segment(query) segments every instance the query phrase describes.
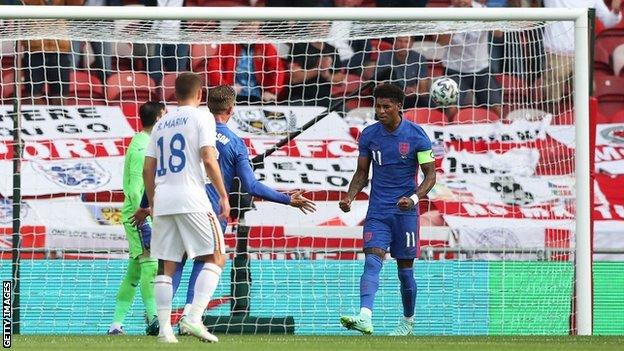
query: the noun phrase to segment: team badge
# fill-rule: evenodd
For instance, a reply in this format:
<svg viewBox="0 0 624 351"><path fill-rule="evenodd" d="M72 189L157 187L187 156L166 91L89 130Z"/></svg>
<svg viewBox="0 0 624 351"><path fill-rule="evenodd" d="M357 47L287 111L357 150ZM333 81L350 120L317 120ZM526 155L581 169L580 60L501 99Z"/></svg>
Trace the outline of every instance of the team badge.
<svg viewBox="0 0 624 351"><path fill-rule="evenodd" d="M371 240L373 235L373 233L371 232L365 232L364 235L364 241L367 242Z"/></svg>
<svg viewBox="0 0 624 351"><path fill-rule="evenodd" d="M245 132L257 134L280 135L285 135L296 130L297 130L296 122L297 120L296 116L292 110L283 112L279 111L272 111L260 109L254 109L252 110L245 110L236 112L233 116L233 120L238 124L238 128Z"/></svg>
<svg viewBox="0 0 624 351"><path fill-rule="evenodd" d="M399 152L401 156L402 160L403 159L407 158L408 152L409 154L410 144L407 142L400 142L399 145Z"/></svg>
<svg viewBox="0 0 624 351"><path fill-rule="evenodd" d="M49 162L42 163L38 162L31 162L32 167L36 172L43 173L47 179L61 187L77 191L86 191L95 190L106 184L110 181L111 177L110 173L106 170L95 160L90 160L86 161L83 160L79 161L71 161Z"/></svg>

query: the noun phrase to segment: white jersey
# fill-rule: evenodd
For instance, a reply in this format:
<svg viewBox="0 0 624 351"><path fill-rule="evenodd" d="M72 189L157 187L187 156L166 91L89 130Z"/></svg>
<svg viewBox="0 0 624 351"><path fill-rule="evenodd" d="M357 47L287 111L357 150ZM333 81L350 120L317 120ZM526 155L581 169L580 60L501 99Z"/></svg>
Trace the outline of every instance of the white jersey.
<svg viewBox="0 0 624 351"><path fill-rule="evenodd" d="M211 205L205 190L205 182L206 174L201 155L200 149L205 146L215 147L216 135L216 127L214 118L210 112L190 106L182 106L176 110L165 114L153 127L149 146L145 156L155 158L157 161L153 215L157 216L174 214L200 212L207 212L212 210Z"/></svg>

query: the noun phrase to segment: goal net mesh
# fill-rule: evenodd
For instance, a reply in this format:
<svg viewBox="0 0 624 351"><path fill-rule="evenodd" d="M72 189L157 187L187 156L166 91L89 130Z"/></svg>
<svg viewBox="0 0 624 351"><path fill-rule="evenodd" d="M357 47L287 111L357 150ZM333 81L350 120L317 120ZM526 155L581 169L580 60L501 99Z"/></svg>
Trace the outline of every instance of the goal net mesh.
<svg viewBox="0 0 624 351"><path fill-rule="evenodd" d="M438 184L419 204L419 258L414 265L418 288L414 332L418 334L569 334L573 318L574 198L573 58L549 54L545 45L549 22L326 21L160 21L4 20L0 28L2 55L0 131L0 273L5 280L11 277L13 169L13 121L19 117L24 152L21 158L20 325L22 334L104 333L111 322L117 291L127 267L128 248L121 215L124 154L133 135L141 130L137 108L147 100L163 101L169 110L175 109L174 82L178 72L198 72L208 89L219 84L233 85L238 93L236 111L227 126L245 141L258 179L281 192L302 189L317 203L317 212L306 216L293 208L256 199L252 209L231 218L225 234L229 260L206 315L247 317L215 324L233 327L255 322L256 332L275 327L301 334L343 334L337 317L359 312L359 281L363 266L363 225L367 212L368 187L358 196L349 213L342 213L337 206L356 167L359 132L375 122L372 92L375 83L392 82L407 92L402 117L420 125L433 142ZM376 334L388 333L402 317L401 294L395 261L387 259L382 270L373 316ZM437 106L428 95L432 80L448 76L459 83L460 99L454 106ZM124 324L127 333L144 333L144 306L138 293ZM174 302L174 320L183 307L190 266L189 262ZM266 157L261 157L278 142L297 130L303 132ZM571 27L549 41L573 39ZM20 113L13 112L17 95Z"/></svg>

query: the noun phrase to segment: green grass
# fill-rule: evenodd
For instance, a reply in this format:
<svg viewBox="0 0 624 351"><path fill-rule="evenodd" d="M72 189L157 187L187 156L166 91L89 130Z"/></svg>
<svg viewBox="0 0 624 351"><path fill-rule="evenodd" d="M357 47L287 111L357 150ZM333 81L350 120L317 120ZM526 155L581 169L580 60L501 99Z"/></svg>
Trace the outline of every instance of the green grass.
<svg viewBox="0 0 624 351"><path fill-rule="evenodd" d="M35 351L52 350L110 350L114 351L125 350L209 350L298 351L310 350L319 351L329 351L333 350L348 351L418 350L437 351L446 350L475 351L493 350L502 351L516 350L520 351L557 350L567 351L582 350L621 350L624 343L624 337L515 336L477 337L404 337L322 336L256 336L220 335L220 342L216 344L204 344L191 337L179 337L180 344L159 344L154 337L138 336L14 336L11 350L31 350Z"/></svg>

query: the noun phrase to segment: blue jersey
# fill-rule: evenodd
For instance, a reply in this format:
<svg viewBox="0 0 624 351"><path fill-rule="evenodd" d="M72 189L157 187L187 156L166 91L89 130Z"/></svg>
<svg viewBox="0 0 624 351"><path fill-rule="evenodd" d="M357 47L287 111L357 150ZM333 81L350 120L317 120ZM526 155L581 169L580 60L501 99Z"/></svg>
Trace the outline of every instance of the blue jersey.
<svg viewBox="0 0 624 351"><path fill-rule="evenodd" d="M274 190L257 180L251 166L247 149L242 139L229 129L226 124L216 123L216 148L219 154L218 159L225 188L228 194L231 190L232 183L235 177L239 178L244 190L253 196L259 197L270 201L285 204L290 204L290 197L287 195ZM214 212L219 213L220 211L218 193L212 184L206 184L206 192L212 205ZM145 194L140 207L146 208L148 206Z"/></svg>
<svg viewBox="0 0 624 351"><path fill-rule="evenodd" d="M216 123L216 145L219 155L218 159L226 191L230 194L232 183L235 177L239 178L244 190L250 194L270 201L285 204L290 204L290 198L288 195L278 192L263 184L256 179L252 168L250 162L247 148L242 139L229 129L226 124ZM219 212L218 205L219 196L216 190L212 184L206 184L206 190L212 205L215 212Z"/></svg>
<svg viewBox="0 0 624 351"><path fill-rule="evenodd" d="M421 127L409 121L402 119L397 129L389 133L379 122L364 128L359 140L359 156L371 158L373 171L371 185L370 197L367 217L372 214L403 213L417 211L417 205L412 211L401 211L396 204L401 197L409 197L415 193L417 186L415 178L418 164L433 162L431 141Z"/></svg>

